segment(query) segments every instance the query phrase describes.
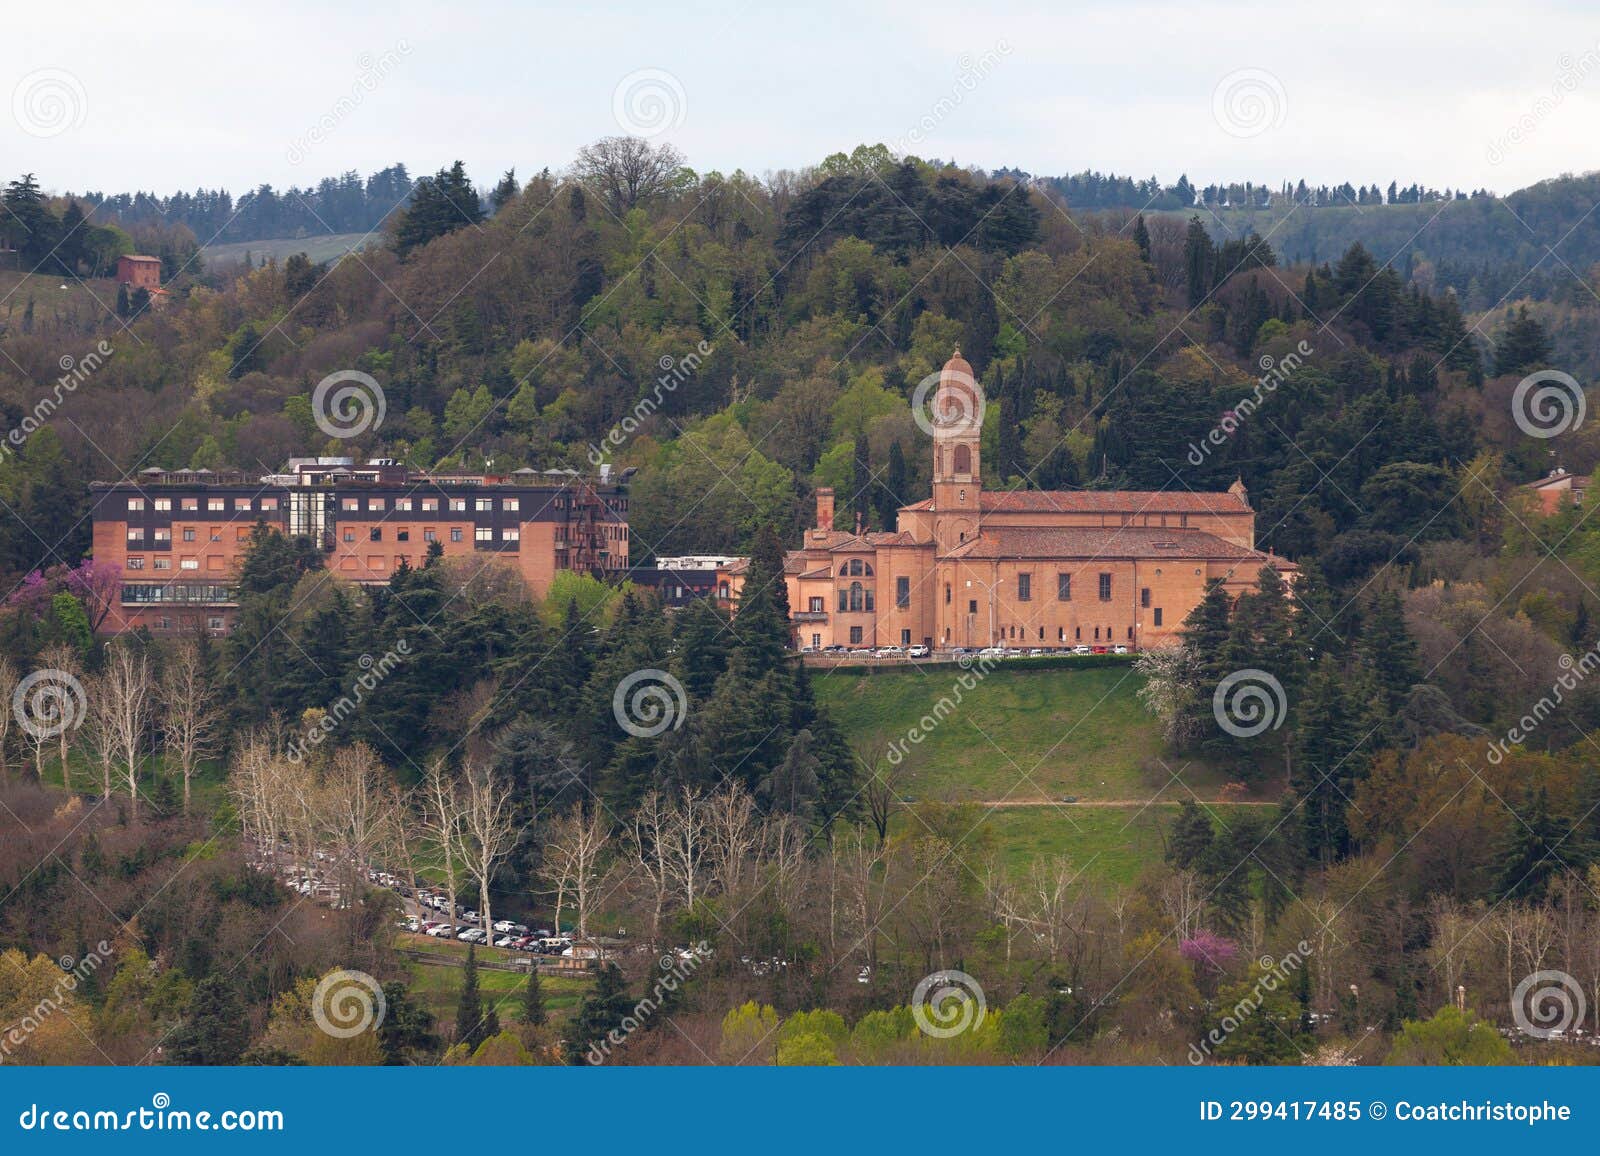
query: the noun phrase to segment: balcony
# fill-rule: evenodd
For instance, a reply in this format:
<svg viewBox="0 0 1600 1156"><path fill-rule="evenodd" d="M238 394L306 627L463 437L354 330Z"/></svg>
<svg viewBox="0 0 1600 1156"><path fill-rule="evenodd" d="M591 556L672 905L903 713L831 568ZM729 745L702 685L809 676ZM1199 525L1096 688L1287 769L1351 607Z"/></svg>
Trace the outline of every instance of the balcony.
<svg viewBox="0 0 1600 1156"><path fill-rule="evenodd" d="M830 615L825 611L798 611L792 613L791 618L795 623L817 623L826 622Z"/></svg>

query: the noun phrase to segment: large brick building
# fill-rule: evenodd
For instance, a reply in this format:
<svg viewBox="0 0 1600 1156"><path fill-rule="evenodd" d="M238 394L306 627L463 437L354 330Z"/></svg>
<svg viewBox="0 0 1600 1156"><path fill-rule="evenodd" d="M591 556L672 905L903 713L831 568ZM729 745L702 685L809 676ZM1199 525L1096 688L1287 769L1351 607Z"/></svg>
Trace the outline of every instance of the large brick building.
<svg viewBox="0 0 1600 1156"><path fill-rule="evenodd" d="M420 474L383 459L358 465L348 458L292 459L284 473L253 479L241 473L147 470L128 483L92 483L93 551L96 560L115 562L122 572L122 596L102 628L113 632L143 625L155 633L201 629L222 633L231 627L234 613L233 588L254 525L259 520L282 532L311 539L324 553L327 570L343 579L366 584L387 583L403 561L419 566L433 541L447 557L494 555L515 566L535 596L543 595L556 571L569 570L609 576L628 569L629 540L626 490L606 479L587 479L565 471L519 470L509 475Z"/></svg>
<svg viewBox="0 0 1600 1156"><path fill-rule="evenodd" d="M943 368L935 398L932 497L900 509L896 530L858 534L834 529L834 492L818 490L816 527L806 532L803 546L786 557L786 579L796 643L801 647L919 645L937 648L994 646L1059 649L1082 645L1141 649L1173 638L1213 578L1236 595L1256 584L1261 568L1271 565L1291 581L1295 565L1255 548L1255 516L1241 482L1224 492L1161 491L985 491L981 477L978 387L959 351ZM939 414L958 415L942 423Z"/></svg>

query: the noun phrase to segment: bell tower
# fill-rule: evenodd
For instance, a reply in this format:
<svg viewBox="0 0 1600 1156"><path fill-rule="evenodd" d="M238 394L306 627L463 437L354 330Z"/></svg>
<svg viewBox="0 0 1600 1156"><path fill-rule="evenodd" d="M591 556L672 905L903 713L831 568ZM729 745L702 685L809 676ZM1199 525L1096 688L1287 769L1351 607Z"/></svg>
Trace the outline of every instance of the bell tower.
<svg viewBox="0 0 1600 1156"><path fill-rule="evenodd" d="M980 447L985 399L969 365L957 348L940 372L932 407L933 460L932 483L935 537L939 553L946 553L978 534L981 515L981 474Z"/></svg>

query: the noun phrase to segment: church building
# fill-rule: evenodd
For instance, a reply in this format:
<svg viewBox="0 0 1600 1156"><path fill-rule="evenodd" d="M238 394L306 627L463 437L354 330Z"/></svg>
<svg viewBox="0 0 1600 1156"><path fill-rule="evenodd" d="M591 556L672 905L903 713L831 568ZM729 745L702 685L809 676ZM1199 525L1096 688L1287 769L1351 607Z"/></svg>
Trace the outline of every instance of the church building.
<svg viewBox="0 0 1600 1156"><path fill-rule="evenodd" d="M1256 585L1261 568L1271 566L1292 584L1295 564L1255 548L1255 516L1241 481L1224 492L1162 491L985 491L979 454L983 400L970 366L957 351L941 372L933 404L932 497L899 509L896 530L856 534L834 529L834 492L824 487L816 493L816 521L799 550L788 552L785 568L795 643L799 648L913 646L941 649L997 646L1059 650L1081 645L1139 650L1176 640L1183 621L1216 579L1235 597Z"/></svg>

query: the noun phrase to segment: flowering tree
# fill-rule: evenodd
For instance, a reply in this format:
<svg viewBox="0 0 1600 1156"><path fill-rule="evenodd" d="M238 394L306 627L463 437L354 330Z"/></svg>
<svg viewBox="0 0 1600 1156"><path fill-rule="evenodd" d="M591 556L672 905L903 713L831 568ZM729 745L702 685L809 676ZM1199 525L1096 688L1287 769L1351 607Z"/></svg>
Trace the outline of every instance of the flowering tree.
<svg viewBox="0 0 1600 1156"><path fill-rule="evenodd" d="M1238 955L1238 948L1233 942L1202 928L1189 938L1180 943L1180 953L1195 969L1218 973L1225 971Z"/></svg>

